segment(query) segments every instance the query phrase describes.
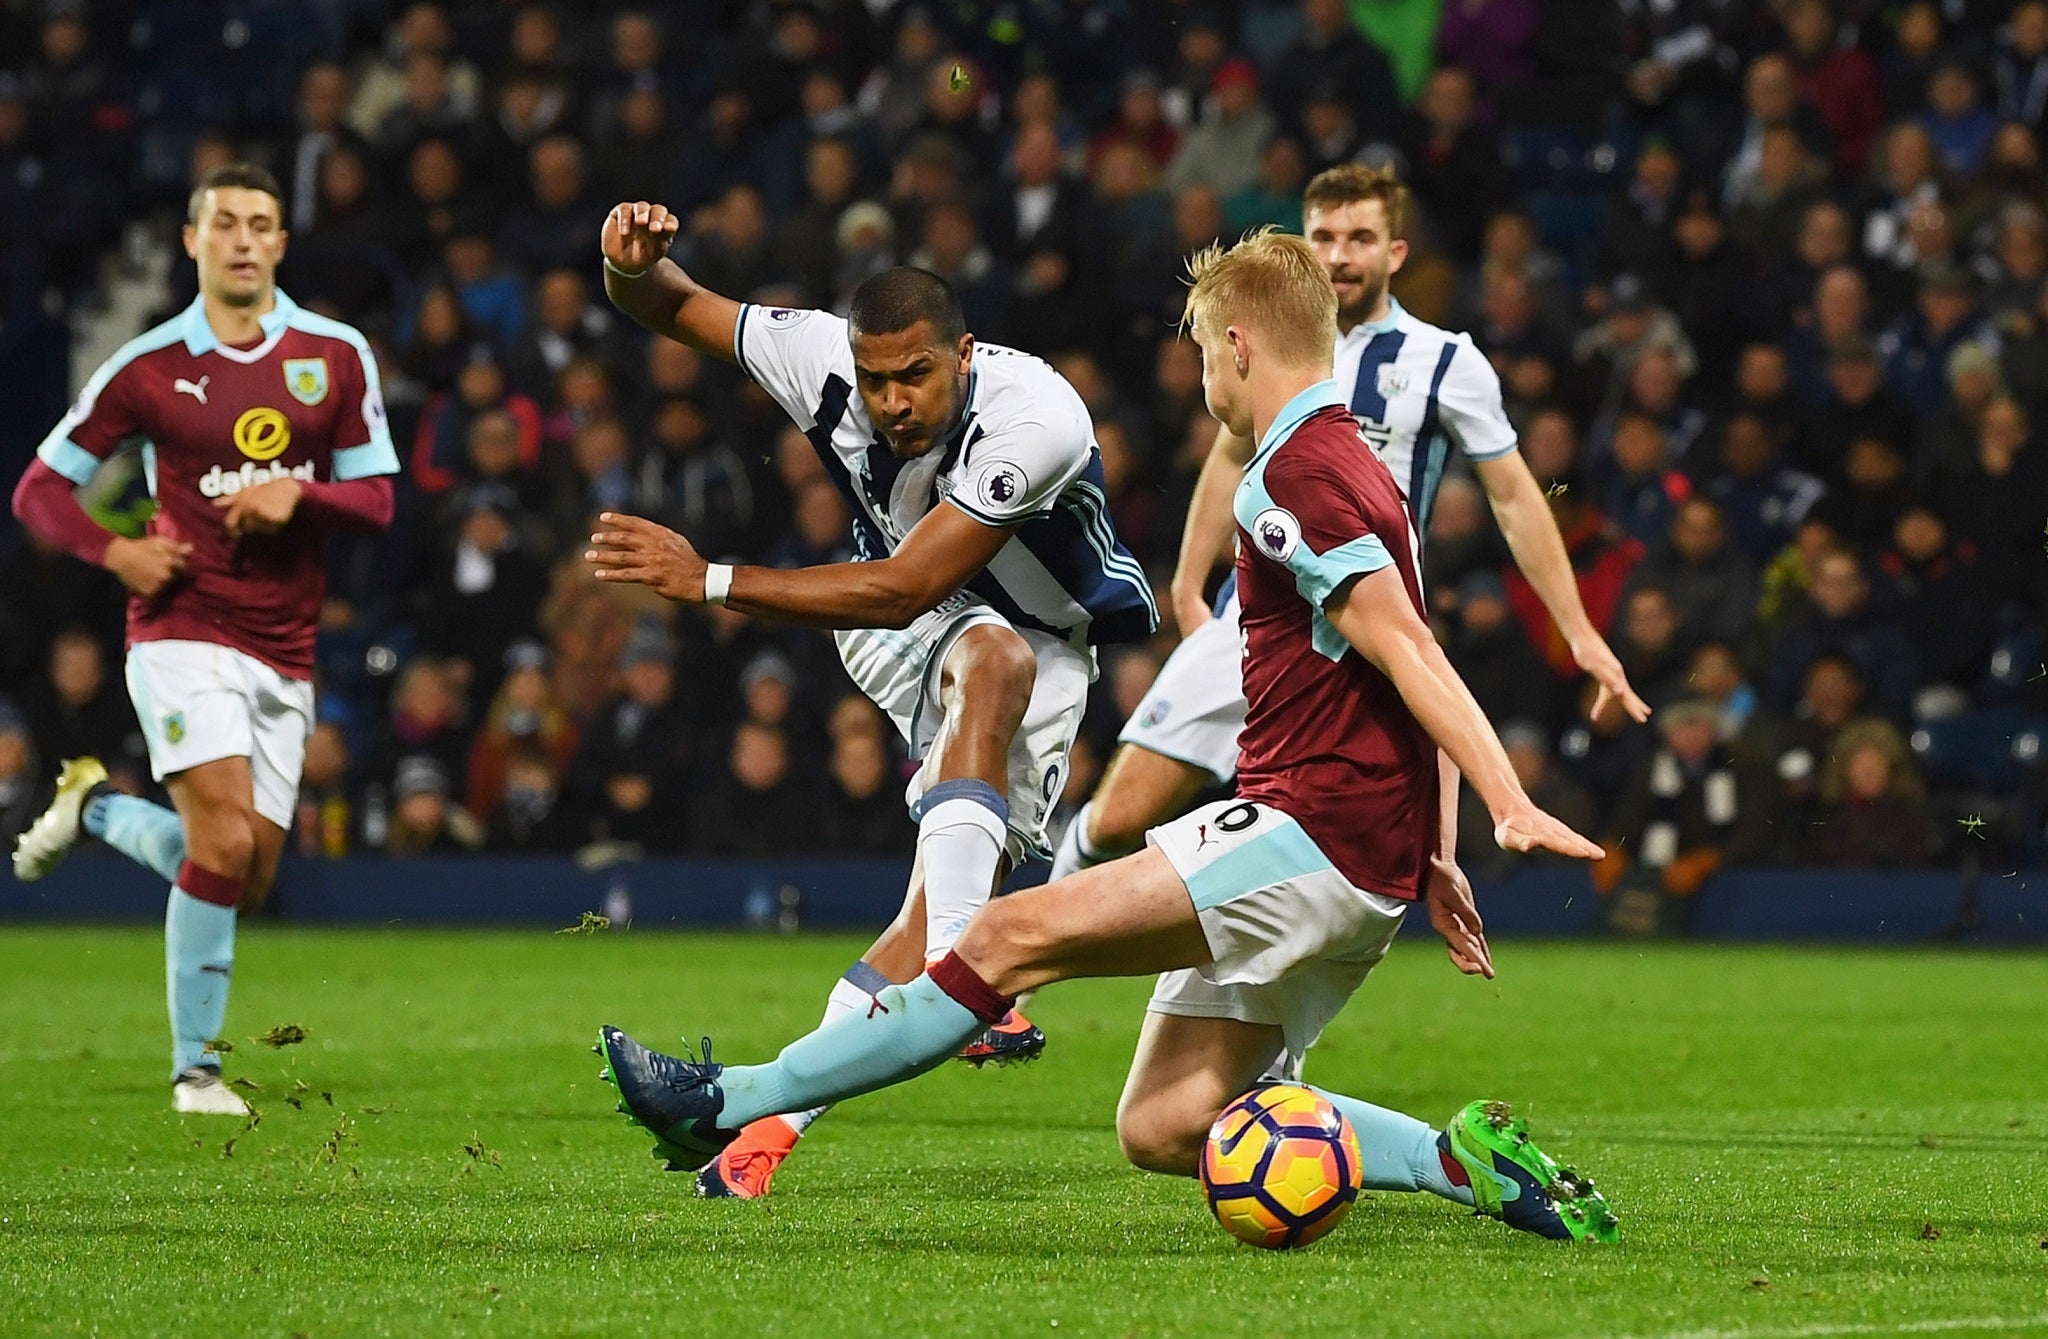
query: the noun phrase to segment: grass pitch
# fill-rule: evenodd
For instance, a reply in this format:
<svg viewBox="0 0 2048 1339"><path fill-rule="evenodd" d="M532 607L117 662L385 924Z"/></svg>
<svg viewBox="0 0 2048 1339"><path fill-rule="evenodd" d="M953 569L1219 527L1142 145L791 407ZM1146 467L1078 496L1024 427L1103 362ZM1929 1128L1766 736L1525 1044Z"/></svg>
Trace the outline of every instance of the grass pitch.
<svg viewBox="0 0 2048 1339"><path fill-rule="evenodd" d="M977 1074L957 1067L849 1105L817 1126L765 1205L697 1201L646 1156L650 1141L616 1116L587 1045L608 1020L659 1044L708 1031L726 1059L759 1059L813 1022L828 984L861 945L850 939L598 934L297 931L257 926L242 936L226 1072L256 1081L260 1124L172 1115L167 1098L160 939L149 930L0 930L0 1333L353 1335L879 1335L1629 1335L2048 1334L2048 959L2041 955L1501 944L1497 984L1458 978L1425 932L1410 935L1315 1054L1313 1079L1440 1121L1472 1096L1507 1096L1531 1115L1546 1146L1595 1173L1624 1219L1619 1249L1569 1248L1519 1235L1424 1196L1372 1195L1319 1247L1287 1255L1239 1248L1207 1217L1194 1184L1130 1171L1118 1159L1111 1119L1148 983L1078 983L1047 992L1032 1011L1053 1037L1048 1059L1031 1069ZM306 1040L277 1049L255 1039L295 1024Z"/></svg>

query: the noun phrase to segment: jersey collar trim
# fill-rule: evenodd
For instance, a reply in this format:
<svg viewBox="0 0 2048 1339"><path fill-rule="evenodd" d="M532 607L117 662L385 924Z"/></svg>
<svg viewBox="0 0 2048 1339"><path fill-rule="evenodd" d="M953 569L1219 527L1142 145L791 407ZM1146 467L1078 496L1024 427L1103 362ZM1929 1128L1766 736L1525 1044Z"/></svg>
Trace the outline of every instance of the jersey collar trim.
<svg viewBox="0 0 2048 1339"><path fill-rule="evenodd" d="M1387 316L1381 320L1361 323L1345 334L1339 339L1360 339L1369 340L1379 335L1394 330L1407 315L1399 300L1389 295L1389 310Z"/></svg>
<svg viewBox="0 0 2048 1339"><path fill-rule="evenodd" d="M275 304L272 310L259 318L259 325L266 337L261 344L247 351L222 345L205 316L203 296L195 297L184 313L184 344L194 358L213 351L238 362L253 363L268 353L289 326L300 307L282 290L274 291Z"/></svg>
<svg viewBox="0 0 2048 1339"><path fill-rule="evenodd" d="M1325 379L1308 387L1289 400L1282 408L1259 443L1255 458L1263 458L1292 435L1302 422L1319 410L1330 407L1344 407L1345 399L1333 379Z"/></svg>

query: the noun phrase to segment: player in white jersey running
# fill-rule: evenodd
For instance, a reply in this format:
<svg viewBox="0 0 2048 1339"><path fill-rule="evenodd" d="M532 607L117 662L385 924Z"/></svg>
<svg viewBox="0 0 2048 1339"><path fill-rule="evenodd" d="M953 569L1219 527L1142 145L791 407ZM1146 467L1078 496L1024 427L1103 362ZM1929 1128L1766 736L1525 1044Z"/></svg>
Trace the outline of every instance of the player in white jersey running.
<svg viewBox="0 0 2048 1339"><path fill-rule="evenodd" d="M1304 230L1337 291L1340 314L1333 376L1365 438L1388 467L1410 508L1418 534L1423 533L1454 444L1472 462L1513 555L1564 634L1577 664L1600 684L1596 715L1615 700L1639 722L1649 709L1629 685L1620 662L1584 610L1570 561L1544 495L1518 450L1516 434L1504 415L1497 374L1468 338L1412 317L1391 295L1387 284L1408 253L1403 233L1409 194L1392 170L1344 164L1318 175L1303 194ZM1191 501L1172 590L1175 612L1185 636L1128 722L1095 795L1070 824L1052 865L1054 879L1136 850L1148 829L1182 812L1209 786L1230 783L1237 771L1239 732L1245 719L1237 597L1227 590L1213 614L1203 592L1214 564L1227 558L1233 523L1229 504L1255 444L1225 429L1219 431Z"/></svg>
<svg viewBox="0 0 2048 1339"><path fill-rule="evenodd" d="M827 312L741 304L700 287L665 255L678 225L662 205L620 204L602 231L607 290L620 309L654 332L736 363L801 425L853 514L859 561L793 571L705 562L682 537L643 519L606 513L589 555L601 579L645 584L680 602L724 604L752 614L833 629L848 674L894 721L920 767L907 794L920 836L902 914L833 988L825 1017L869 1009L886 986L910 980L948 948L1010 867L1045 850L1045 823L1066 781L1066 760L1096 671L1094 645L1149 637L1158 621L1145 573L1113 534L1090 417L1077 392L1051 367L1029 354L973 341L951 288L930 272L898 267L857 288L846 320ZM699 1178L701 1194L758 1197L816 1111L760 1120ZM1031 1057L1044 1037L1014 1012L970 1045L966 1059Z"/></svg>

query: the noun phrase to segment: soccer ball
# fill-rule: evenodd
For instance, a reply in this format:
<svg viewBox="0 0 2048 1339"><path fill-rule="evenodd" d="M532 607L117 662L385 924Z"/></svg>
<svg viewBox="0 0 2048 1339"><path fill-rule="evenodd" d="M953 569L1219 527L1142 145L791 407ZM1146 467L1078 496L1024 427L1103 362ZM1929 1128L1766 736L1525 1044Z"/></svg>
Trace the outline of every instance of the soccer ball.
<svg viewBox="0 0 2048 1339"><path fill-rule="evenodd" d="M1273 1085L1256 1089L1227 1106L1212 1126L1199 1163L1199 1177L1210 1207L1223 1227L1242 1242L1268 1249L1288 1249L1313 1243L1347 1216L1362 1185L1362 1162L1355 1131L1340 1111L1316 1092L1296 1085Z"/></svg>

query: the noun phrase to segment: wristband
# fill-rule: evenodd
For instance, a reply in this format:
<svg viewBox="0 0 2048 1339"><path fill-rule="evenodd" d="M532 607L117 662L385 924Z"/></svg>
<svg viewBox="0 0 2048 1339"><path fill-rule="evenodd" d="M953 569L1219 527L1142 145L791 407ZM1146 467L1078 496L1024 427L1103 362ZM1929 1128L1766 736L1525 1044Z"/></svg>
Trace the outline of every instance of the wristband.
<svg viewBox="0 0 2048 1339"><path fill-rule="evenodd" d="M645 276L648 270L636 271L625 270L614 263L609 256L601 256L604 269L622 278L629 280L637 279Z"/></svg>
<svg viewBox="0 0 2048 1339"><path fill-rule="evenodd" d="M725 606L731 587L735 568L731 565L713 563L706 566L704 586L704 603L711 605Z"/></svg>

